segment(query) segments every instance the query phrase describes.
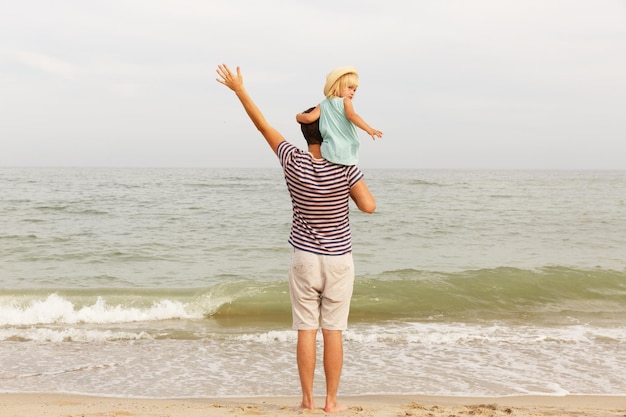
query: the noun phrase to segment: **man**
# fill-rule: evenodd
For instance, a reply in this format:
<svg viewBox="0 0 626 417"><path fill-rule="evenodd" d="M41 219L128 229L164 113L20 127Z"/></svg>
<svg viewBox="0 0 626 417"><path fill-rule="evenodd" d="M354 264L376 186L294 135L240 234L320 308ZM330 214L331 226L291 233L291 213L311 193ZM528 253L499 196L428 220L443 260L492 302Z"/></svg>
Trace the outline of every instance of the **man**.
<svg viewBox="0 0 626 417"><path fill-rule="evenodd" d="M293 213L289 242L294 248L289 275L290 298L292 303L293 327L298 330L297 361L302 391L301 409L314 409L313 380L316 361L316 336L321 323L324 346L324 367L326 379L326 395L324 411L328 413L346 410L336 399L343 362L342 332L346 329L354 278L354 269L348 213L350 196L360 210L371 214L375 209L375 200L364 181L362 172L355 166L336 165L322 159L318 144L310 143L308 152L304 152L285 140L282 135L267 122L261 112L245 90L240 68L234 73L225 65L219 65L217 81L231 89L240 101L249 117L279 159L292 201ZM311 140L310 127L302 125L306 140Z"/></svg>

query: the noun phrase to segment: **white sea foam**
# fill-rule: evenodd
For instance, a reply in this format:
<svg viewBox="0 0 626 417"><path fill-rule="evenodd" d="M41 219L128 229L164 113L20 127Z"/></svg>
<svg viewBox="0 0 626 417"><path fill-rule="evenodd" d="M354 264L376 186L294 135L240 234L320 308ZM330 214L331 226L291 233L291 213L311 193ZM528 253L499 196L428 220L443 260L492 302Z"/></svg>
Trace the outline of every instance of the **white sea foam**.
<svg viewBox="0 0 626 417"><path fill-rule="evenodd" d="M2 363L12 363L11 368L0 369L3 390L65 391L110 395L123 392L130 396L212 396L297 395L297 372L295 366L295 350L296 332L290 329L242 334L229 333L192 340L158 339L140 333L75 331L71 329L52 331L30 329L30 341L4 341L0 356ZM504 330L499 329L497 336L467 337L471 334L480 335L489 328L462 327L466 337L449 338L444 335L460 328L439 325L440 338L388 337L410 331L410 326L391 328L370 329L366 326L353 327L345 333L345 353L342 391L344 395L379 394L492 395L538 394L542 395L585 394L625 394L626 382L614 373L626 359L623 349L624 338L596 343L591 336L574 340L569 336L581 330L524 328L510 329L510 334L517 333L517 338L506 337ZM538 339L535 334L553 332L552 339ZM616 336L620 329L607 329L607 334ZM318 334L319 356L323 345ZM67 337L81 342L68 343ZM320 394L323 385L315 388Z"/></svg>
<svg viewBox="0 0 626 417"><path fill-rule="evenodd" d="M147 332L139 331L121 331L94 329L85 329L70 327L59 329L29 327L25 328L19 327L17 328L0 328L0 341L5 341L9 340L18 341L30 341L39 343L50 342L54 343L65 342L90 342L99 343L107 341L150 339L154 337Z"/></svg>
<svg viewBox="0 0 626 417"><path fill-rule="evenodd" d="M44 299L37 299L31 300L24 304L19 303L15 300L8 300L4 299L0 305L0 326L17 326L43 324L112 323L121 323L147 321L154 321L170 319L190 319L203 317L200 312L190 312L187 304L178 301L164 300L156 301L150 306L142 308L125 305L110 305L102 297L98 297L92 305L77 306L69 300L56 294L50 294Z"/></svg>
<svg viewBox="0 0 626 417"><path fill-rule="evenodd" d="M475 345L483 343L530 344L542 343L565 344L590 344L603 342L612 343L626 343L626 334L622 326L600 327L581 325L550 327L527 325L484 324L440 323L406 322L408 323L390 323L384 326L374 325L361 325L353 326L345 332L345 339L361 343L400 343L430 345Z"/></svg>

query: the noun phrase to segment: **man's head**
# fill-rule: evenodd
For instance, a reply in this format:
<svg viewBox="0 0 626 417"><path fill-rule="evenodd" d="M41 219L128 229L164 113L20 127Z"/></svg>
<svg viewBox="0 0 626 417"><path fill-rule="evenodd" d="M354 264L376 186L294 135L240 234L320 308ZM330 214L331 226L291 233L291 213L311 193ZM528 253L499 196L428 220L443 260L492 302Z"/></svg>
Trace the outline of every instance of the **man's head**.
<svg viewBox="0 0 626 417"><path fill-rule="evenodd" d="M323 140L322 136L319 130L319 118L312 123L306 124L301 123L301 130L306 140L308 145L320 145ZM316 108L312 107L304 111L304 113L309 113Z"/></svg>

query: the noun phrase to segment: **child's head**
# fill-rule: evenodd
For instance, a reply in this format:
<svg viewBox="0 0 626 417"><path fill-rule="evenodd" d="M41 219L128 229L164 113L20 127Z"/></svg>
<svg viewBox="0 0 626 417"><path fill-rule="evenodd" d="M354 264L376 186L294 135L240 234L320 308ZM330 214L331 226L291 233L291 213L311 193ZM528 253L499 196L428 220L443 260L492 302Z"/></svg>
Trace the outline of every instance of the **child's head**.
<svg viewBox="0 0 626 417"><path fill-rule="evenodd" d="M344 88L352 86L357 87L359 84L359 78L357 68L350 66L340 67L335 69L328 74L326 78L326 83L324 89L324 94L327 98L334 97L342 97L341 92Z"/></svg>

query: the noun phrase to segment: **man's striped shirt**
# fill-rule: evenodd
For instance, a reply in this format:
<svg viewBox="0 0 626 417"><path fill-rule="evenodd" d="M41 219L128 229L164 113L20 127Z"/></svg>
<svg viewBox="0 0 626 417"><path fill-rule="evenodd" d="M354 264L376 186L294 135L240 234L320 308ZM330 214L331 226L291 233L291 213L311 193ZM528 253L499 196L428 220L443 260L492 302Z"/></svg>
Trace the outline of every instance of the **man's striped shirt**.
<svg viewBox="0 0 626 417"><path fill-rule="evenodd" d="M299 149L287 141L278 144L277 153L284 172L287 186L292 200L293 214L289 243L296 248L323 255L341 255L352 251L349 219L349 196L351 188L364 176L357 166L347 166L334 164L325 160L315 160L310 153Z"/></svg>

